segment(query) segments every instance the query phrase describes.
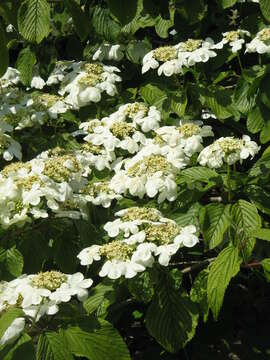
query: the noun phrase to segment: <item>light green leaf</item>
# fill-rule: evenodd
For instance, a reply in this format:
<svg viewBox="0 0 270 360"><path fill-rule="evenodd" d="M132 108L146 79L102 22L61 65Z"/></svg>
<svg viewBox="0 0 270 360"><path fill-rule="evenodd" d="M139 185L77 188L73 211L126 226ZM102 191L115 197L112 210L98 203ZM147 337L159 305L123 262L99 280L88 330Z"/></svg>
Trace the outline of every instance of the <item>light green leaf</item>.
<svg viewBox="0 0 270 360"><path fill-rule="evenodd" d="M111 324L104 320L100 320L94 324L89 323L87 327L86 323L81 326L72 326L65 330L63 332L71 352L77 356L86 357L90 360L116 360L130 360L130 355L125 343L121 337Z"/></svg>
<svg viewBox="0 0 270 360"><path fill-rule="evenodd" d="M161 108L162 104L168 97L165 91L161 89L158 85L152 84L148 84L140 88L140 94L145 101L150 105L154 105L160 108Z"/></svg>
<svg viewBox="0 0 270 360"><path fill-rule="evenodd" d="M214 319L217 320L219 313L223 303L223 300L226 289L229 284L231 279L239 272L240 268L241 261L238 253L238 249L231 245L221 251L216 259L210 266L210 270L208 278L207 287L207 295L208 303L213 314Z"/></svg>
<svg viewBox="0 0 270 360"><path fill-rule="evenodd" d="M248 113L247 122L247 128L250 132L254 134L258 132L263 128L264 124L264 118L262 115L262 109L258 106Z"/></svg>
<svg viewBox="0 0 270 360"><path fill-rule="evenodd" d="M219 177L219 175L215 170L200 166L195 166L181 171L181 177L184 177L189 179L190 180L206 182L212 181Z"/></svg>
<svg viewBox="0 0 270 360"><path fill-rule="evenodd" d="M208 249L212 249L219 245L223 240L224 234L230 225L230 205L217 204L213 203L205 206L205 212L203 222L203 227L202 231L203 233L203 237L206 242Z"/></svg>
<svg viewBox="0 0 270 360"><path fill-rule="evenodd" d="M73 360L74 358L69 350L67 345L65 339L62 334L56 332L50 331L48 332L43 332L40 336L38 342L36 359L39 360Z"/></svg>
<svg viewBox="0 0 270 360"><path fill-rule="evenodd" d="M264 144L268 142L269 140L270 142L270 120L267 120L265 123L260 135L260 140L262 144Z"/></svg>
<svg viewBox="0 0 270 360"><path fill-rule="evenodd" d="M6 71L7 68L9 63L9 54L6 43L6 38L5 33L0 23L0 55L1 53L0 60L0 77L2 77Z"/></svg>
<svg viewBox="0 0 270 360"><path fill-rule="evenodd" d="M101 283L96 286L95 287L90 289L88 299L84 301L83 305L88 314L92 314L93 312L97 312L99 317L100 316L107 312L106 311L109 306L115 301L115 294L114 290L113 285L109 285Z"/></svg>
<svg viewBox="0 0 270 360"><path fill-rule="evenodd" d="M21 34L27 41L39 43L46 37L47 37L50 31L50 6L46 0L25 0L21 5L18 14L18 27Z"/></svg>
<svg viewBox="0 0 270 360"><path fill-rule="evenodd" d="M234 6L237 1L238 0L219 0L219 1L221 4L223 9L224 9Z"/></svg>
<svg viewBox="0 0 270 360"><path fill-rule="evenodd" d="M261 0L259 1L260 5L261 11L264 17L269 21L270 21L270 4L269 0Z"/></svg>
<svg viewBox="0 0 270 360"><path fill-rule="evenodd" d="M14 247L12 248L7 250L6 255L6 269L12 276L17 277L21 275L22 273L23 266L24 264L23 257L19 250L18 250Z"/></svg>
<svg viewBox="0 0 270 360"><path fill-rule="evenodd" d="M187 294L184 290L180 291L173 288L165 277L158 284L153 300L147 311L146 318L146 326L151 336L152 336L168 351L173 353L178 351L185 346L186 343L191 340L195 333L195 331L198 321L198 308L189 298Z"/></svg>
<svg viewBox="0 0 270 360"><path fill-rule="evenodd" d="M261 263L262 266L264 271L265 276L268 282L270 282L270 258L265 258L267 259L264 259Z"/></svg>
<svg viewBox="0 0 270 360"><path fill-rule="evenodd" d="M166 38L169 36L168 31L174 24L174 19L175 9L174 7L169 9L170 18L168 19L164 19L160 14L156 20L155 29L157 34L162 38Z"/></svg>
<svg viewBox="0 0 270 360"><path fill-rule="evenodd" d="M267 174L269 173L270 165L270 153L265 153L267 154L263 154L261 158L256 162L250 170L249 173L250 176L259 176L263 174Z"/></svg>
<svg viewBox="0 0 270 360"><path fill-rule="evenodd" d="M182 226L186 226L192 224L197 224L200 210L201 210L202 206L197 202L195 203L193 203L192 206L189 207L188 210L184 210L180 211L178 210L170 215L170 219L171 217L178 225Z"/></svg>
<svg viewBox="0 0 270 360"><path fill-rule="evenodd" d="M136 15L137 10L138 0L130 0L128 1L124 0L107 0L111 13L117 18L122 25L129 24Z"/></svg>
<svg viewBox="0 0 270 360"><path fill-rule="evenodd" d="M31 47L27 47L22 50L21 50L17 59L16 66L17 68L20 72L20 78L23 84L28 86L31 82L33 74L33 69L36 62L36 56L34 52L29 48Z"/></svg>
<svg viewBox="0 0 270 360"><path fill-rule="evenodd" d="M261 219L258 213L257 209L255 205L245 200L240 200L232 206L232 214L234 221L236 235L235 236L238 242L239 248L245 262L250 256L255 245L255 240L252 236L253 231L261 227Z"/></svg>
<svg viewBox="0 0 270 360"><path fill-rule="evenodd" d="M87 16L85 12L84 13L80 6L75 0L65 0L65 4L67 8L68 11L72 17L75 27L77 33L81 40L84 41L87 37L89 35L90 29L90 20Z"/></svg>
<svg viewBox="0 0 270 360"><path fill-rule="evenodd" d="M260 229L258 229L253 232L252 235L253 236L259 239L266 240L266 241L270 241L270 229L266 229L262 228Z"/></svg>

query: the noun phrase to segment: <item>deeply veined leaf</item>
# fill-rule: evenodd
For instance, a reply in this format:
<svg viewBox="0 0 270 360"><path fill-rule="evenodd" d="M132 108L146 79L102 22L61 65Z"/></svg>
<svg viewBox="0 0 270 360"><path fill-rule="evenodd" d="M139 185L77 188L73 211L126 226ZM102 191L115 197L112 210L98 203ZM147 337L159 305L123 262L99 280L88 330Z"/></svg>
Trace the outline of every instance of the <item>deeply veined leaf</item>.
<svg viewBox="0 0 270 360"><path fill-rule="evenodd" d="M217 204L213 203L209 204L205 207L205 211L203 223L203 228L202 230L204 239L206 242L206 246L210 249L212 249L219 245L222 242L224 234L230 225L230 205Z"/></svg>
<svg viewBox="0 0 270 360"><path fill-rule="evenodd" d="M22 274L23 264L24 264L23 257L19 250L18 250L14 247L12 248L7 250L6 255L6 269L12 276L17 277L21 275Z"/></svg>
<svg viewBox="0 0 270 360"><path fill-rule="evenodd" d="M50 6L46 0L25 0L21 5L18 14L18 25L19 31L23 37L31 42L39 43L46 37L47 37L50 31Z"/></svg>
<svg viewBox="0 0 270 360"><path fill-rule="evenodd" d="M169 285L168 279L164 279L158 283L152 302L147 311L146 318L146 326L151 336L152 336L168 351L173 353L178 351L185 346L186 343L191 340L194 335L198 320L198 308L190 299L184 290L180 291L175 289Z"/></svg>
<svg viewBox="0 0 270 360"><path fill-rule="evenodd" d="M74 360L73 356L69 350L65 341L63 335L56 332L51 331L49 332L45 332L40 335L38 342L36 359L39 360Z"/></svg>
<svg viewBox="0 0 270 360"><path fill-rule="evenodd" d="M190 293L190 297L193 302L198 303L200 310L200 312L203 318L204 322L206 322L208 318L209 310L209 306L207 300L207 286L209 270L205 269L200 272L195 279L192 286Z"/></svg>
<svg viewBox="0 0 270 360"><path fill-rule="evenodd" d="M186 226L190 224L196 224L198 221L199 213L202 207L198 202L195 202L193 205L188 208L188 210L184 210L180 211L178 210L170 215L170 219L171 217L178 225L182 226Z"/></svg>
<svg viewBox="0 0 270 360"><path fill-rule="evenodd" d="M186 169L184 169L181 173L181 177L185 177L191 180L199 181L203 181L207 182L214 179L218 177L219 175L215 170L200 166L197 166Z"/></svg>
<svg viewBox="0 0 270 360"><path fill-rule="evenodd" d="M258 186L254 185L248 187L247 192L248 196L252 203L254 203L259 210L264 213L270 215L270 193L268 192L264 189Z"/></svg>
<svg viewBox="0 0 270 360"><path fill-rule="evenodd" d="M213 314L214 319L217 320L219 313L223 303L224 296L226 289L229 284L231 279L239 272L240 268L241 260L238 253L238 249L231 245L221 251L214 262L210 266L210 270L208 278L207 287L207 295L208 303Z"/></svg>
<svg viewBox="0 0 270 360"><path fill-rule="evenodd" d="M259 1L260 5L261 11L264 17L269 21L270 21L270 2L267 0L261 0Z"/></svg>
<svg viewBox="0 0 270 360"><path fill-rule="evenodd" d="M158 107L160 107L162 104L168 97L165 91L161 89L158 85L152 84L147 84L140 89L140 93L144 100L150 105L154 105Z"/></svg>
<svg viewBox="0 0 270 360"><path fill-rule="evenodd" d="M270 241L270 229L266 229L262 228L260 229L258 229L253 232L252 235L253 236L259 239L266 240L266 241Z"/></svg>
<svg viewBox="0 0 270 360"><path fill-rule="evenodd" d="M269 140L270 142L270 120L267 120L265 123L260 135L260 140L262 144L264 144L268 142Z"/></svg>
<svg viewBox="0 0 270 360"><path fill-rule="evenodd" d="M257 107L256 107L250 112L249 113L247 119L247 129L252 133L256 133L260 131L263 128L264 124L264 119L262 115L262 111L259 106Z"/></svg>
<svg viewBox="0 0 270 360"><path fill-rule="evenodd" d="M118 19L120 23L124 25L130 22L136 15L137 10L138 0L128 0L130 1L122 0L107 0L111 13Z"/></svg>
<svg viewBox="0 0 270 360"><path fill-rule="evenodd" d="M120 25L110 17L110 13L109 9L106 9L100 6L95 6L92 13L91 20L92 25L97 33L97 34L101 36L106 40L111 41L115 41L120 33L121 29Z"/></svg>
<svg viewBox="0 0 270 360"><path fill-rule="evenodd" d="M268 174L270 167L270 153L265 153L267 154L263 154L263 155L253 166L250 170L249 173L250 176L259 176L263 174Z"/></svg>
<svg viewBox="0 0 270 360"><path fill-rule="evenodd" d="M255 205L245 200L240 200L235 204L233 205L232 210L232 214L234 221L235 228L236 234L236 238L238 242L239 249L241 250L240 252L244 259L246 261L251 254L255 244L255 240L252 236L252 232L257 229L261 227L261 219L258 213L257 209Z"/></svg>
<svg viewBox="0 0 270 360"><path fill-rule="evenodd" d="M34 52L29 48L31 47L27 47L20 51L16 64L17 69L20 71L20 78L23 84L28 86L31 82L33 74L33 69L36 62L36 56Z"/></svg>
<svg viewBox="0 0 270 360"><path fill-rule="evenodd" d="M86 14L75 0L65 0L65 3L68 11L72 17L75 27L77 33L81 40L84 41L87 37L89 35L90 29L90 21L88 18Z"/></svg>
<svg viewBox="0 0 270 360"><path fill-rule="evenodd" d="M100 320L94 324L85 324L76 326L72 326L65 330L63 332L68 344L70 350L74 355L88 358L90 360L116 360L130 360L129 352L126 345L121 337L111 324L104 320Z"/></svg>
<svg viewBox="0 0 270 360"><path fill-rule="evenodd" d="M100 317L101 313L102 315L107 312L106 311L106 310L111 303L114 302L115 298L115 294L114 289L112 285L108 285L101 283L98 284L98 285L90 289L88 299L84 301L83 305L88 314L91 314L96 311Z"/></svg>
<svg viewBox="0 0 270 360"><path fill-rule="evenodd" d="M9 63L9 53L7 48L6 39L5 33L0 23L0 55L1 53L0 60L0 77L3 76L6 71L7 68Z"/></svg>

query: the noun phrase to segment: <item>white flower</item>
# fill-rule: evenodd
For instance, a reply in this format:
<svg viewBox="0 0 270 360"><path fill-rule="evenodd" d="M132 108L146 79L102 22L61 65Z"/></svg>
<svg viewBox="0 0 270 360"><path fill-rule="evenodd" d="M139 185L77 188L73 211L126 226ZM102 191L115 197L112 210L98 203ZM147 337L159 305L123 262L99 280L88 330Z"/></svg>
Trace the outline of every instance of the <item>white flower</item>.
<svg viewBox="0 0 270 360"><path fill-rule="evenodd" d="M69 274L67 283L71 289L74 295L77 295L78 300L83 301L87 298L88 294L88 290L87 289L92 286L93 282L93 280L91 279L84 279L84 277L82 273L79 272L72 275L70 275Z"/></svg>
<svg viewBox="0 0 270 360"><path fill-rule="evenodd" d="M132 260L138 264L142 265L144 267L152 267L152 266L154 262L154 258L152 254L155 254L157 250L157 248L155 244L151 243L142 243L140 244L139 244L136 250L133 254L131 260Z"/></svg>
<svg viewBox="0 0 270 360"><path fill-rule="evenodd" d="M138 272L141 272L145 270L144 266L135 262L129 260L123 261L124 260L112 259L114 260L109 261L111 260L106 261L102 267L101 271L99 272L99 276L104 277L108 276L107 277L111 279L117 279L122 276L125 276L125 278L132 278L137 275Z"/></svg>
<svg viewBox="0 0 270 360"><path fill-rule="evenodd" d="M5 73L0 79L0 83L2 88L5 88L13 85L17 85L20 81L20 73L18 70L11 67L8 67Z"/></svg>
<svg viewBox="0 0 270 360"><path fill-rule="evenodd" d="M192 247L196 245L199 241L198 237L195 234L197 230L195 226L194 225L190 225L182 228L179 235L174 239L174 243L178 245L183 245L186 247Z"/></svg>
<svg viewBox="0 0 270 360"><path fill-rule="evenodd" d="M270 53L270 28L264 28L256 34L255 38L249 43L246 46L246 52L251 53L258 52L256 53L262 54L266 53Z"/></svg>
<svg viewBox="0 0 270 360"><path fill-rule="evenodd" d="M244 36L250 36L250 34L247 30L240 30L231 31L223 33L223 39L218 43L213 46L213 48L217 49L221 49L225 46L223 45L229 44L233 53L235 53L242 49L243 45L245 42Z"/></svg>
<svg viewBox="0 0 270 360"><path fill-rule="evenodd" d="M189 39L184 42L180 42L176 47L178 51L178 57L180 64L189 67L201 62L205 63L211 58L215 57L217 54L212 50L215 42L210 38L206 38L208 39L202 40Z"/></svg>
<svg viewBox="0 0 270 360"><path fill-rule="evenodd" d="M11 24L9 24L6 28L6 32L9 33L13 32L15 29L13 25Z"/></svg>
<svg viewBox="0 0 270 360"><path fill-rule="evenodd" d="M77 256L80 260L81 265L85 266L86 265L90 265L94 262L92 261L99 261L101 258L99 254L100 245L93 245L89 247L82 250Z"/></svg>
<svg viewBox="0 0 270 360"><path fill-rule="evenodd" d="M0 345L4 345L13 343L20 335L23 331L25 326L25 319L21 317L19 317L14 320L4 333L1 339L0 340Z"/></svg>
<svg viewBox="0 0 270 360"><path fill-rule="evenodd" d="M31 85L30 83L31 88L39 89L43 89L43 88L46 84L44 80L38 75L35 76L34 75L31 81Z"/></svg>
<svg viewBox="0 0 270 360"><path fill-rule="evenodd" d="M105 43L101 45L95 53L92 58L95 62L96 60L103 61L104 59L107 60L111 60L120 61L124 56L123 49L124 51L124 46L122 45L113 45L106 43Z"/></svg>
<svg viewBox="0 0 270 360"><path fill-rule="evenodd" d="M155 255L159 255L158 260L159 264L163 266L168 266L169 263L172 256L173 255L179 250L179 245L175 243L171 244L158 246L155 252Z"/></svg>

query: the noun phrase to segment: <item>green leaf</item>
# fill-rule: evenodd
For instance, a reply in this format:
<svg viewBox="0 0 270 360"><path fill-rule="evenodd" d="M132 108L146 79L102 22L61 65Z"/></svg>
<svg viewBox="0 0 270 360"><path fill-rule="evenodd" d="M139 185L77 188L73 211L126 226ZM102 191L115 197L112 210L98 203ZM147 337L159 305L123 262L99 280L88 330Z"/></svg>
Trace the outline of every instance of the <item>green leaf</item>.
<svg viewBox="0 0 270 360"><path fill-rule="evenodd" d="M264 271L265 276L268 282L270 282L270 258L265 258L267 259L264 259L261 263L262 266Z"/></svg>
<svg viewBox="0 0 270 360"><path fill-rule="evenodd" d="M101 283L96 286L95 287L90 289L88 299L84 301L83 305L88 314L92 314L93 312L97 312L98 316L104 315L105 314L107 309L115 300L115 294L114 289L112 284L105 284Z"/></svg>
<svg viewBox="0 0 270 360"><path fill-rule="evenodd" d="M0 55L1 53L0 60L0 77L2 77L5 73L7 69L9 62L9 54L6 43L6 38L5 33L0 23Z"/></svg>
<svg viewBox="0 0 270 360"><path fill-rule="evenodd" d="M209 310L209 306L207 300L207 286L209 270L205 269L200 272L195 279L192 286L190 293L190 297L193 302L198 303L200 310L200 312L203 317L203 321L206 322L208 318Z"/></svg>
<svg viewBox="0 0 270 360"><path fill-rule="evenodd" d="M242 78L241 77L236 86L236 88L234 94L234 101L237 108L241 113L246 114L253 108L256 102L257 90L257 89L253 87L253 84L251 85L246 81Z"/></svg>
<svg viewBox="0 0 270 360"><path fill-rule="evenodd" d="M259 239L266 240L266 241L270 241L270 229L266 229L262 228L260 229L258 229L253 232L252 235L253 236Z"/></svg>
<svg viewBox="0 0 270 360"><path fill-rule="evenodd" d="M248 113L247 122L247 128L250 132L254 134L258 132L263 129L264 123L264 116L263 116L261 107L257 106L252 111Z"/></svg>
<svg viewBox="0 0 270 360"><path fill-rule="evenodd" d="M232 214L234 221L236 235L235 236L236 240L238 241L238 245L244 260L246 261L250 256L255 245L255 240L252 236L253 231L261 227L261 219L258 213L257 209L255 205L245 200L240 200L235 204L233 205L232 210Z"/></svg>
<svg viewBox="0 0 270 360"><path fill-rule="evenodd" d="M268 142L269 140L270 142L270 120L267 120L266 123L265 123L260 135L260 140L262 144L264 144Z"/></svg>
<svg viewBox="0 0 270 360"><path fill-rule="evenodd" d="M4 360L36 360L35 352L35 348L31 338L28 334L23 334L12 347L12 348L3 359ZM0 355L1 357L1 352Z"/></svg>
<svg viewBox="0 0 270 360"><path fill-rule="evenodd" d="M75 27L77 33L81 40L84 41L87 37L89 35L90 29L90 20L87 16L85 12L81 9L80 5L74 0L65 0L65 4L67 8L68 11L72 17Z"/></svg>
<svg viewBox="0 0 270 360"><path fill-rule="evenodd" d="M150 302L154 294L154 290L153 285L151 281L151 278L148 272L144 272L140 274L139 274L135 277L131 279L128 280L128 288L133 297L139 302L147 303Z"/></svg>
<svg viewBox="0 0 270 360"><path fill-rule="evenodd" d="M195 166L181 171L181 177L184 177L188 179L189 180L199 181L208 182L218 177L219 177L219 175L215 170L200 166Z"/></svg>
<svg viewBox="0 0 270 360"><path fill-rule="evenodd" d="M207 295L208 303L213 314L214 319L217 320L219 313L223 303L223 300L226 289L229 284L231 279L239 272L240 268L241 261L238 253L238 249L231 245L221 251L214 262L210 266L210 270L208 278L207 287Z"/></svg>
<svg viewBox="0 0 270 360"><path fill-rule="evenodd" d="M24 38L29 41L39 43L46 37L47 37L50 31L50 6L46 0L25 0L21 5L19 9L18 16L18 25L19 31Z"/></svg>
<svg viewBox="0 0 270 360"><path fill-rule="evenodd" d="M255 163L249 172L249 175L253 177L254 176L258 176L266 174L269 174L270 164L270 153L265 153L267 154L263 154L261 158Z"/></svg>
<svg viewBox="0 0 270 360"><path fill-rule="evenodd" d="M129 42L126 49L126 55L129 60L136 64L140 64L142 60L142 59L145 55L147 53L150 51L151 51L151 44L146 41L139 41L135 40Z"/></svg>
<svg viewBox="0 0 270 360"><path fill-rule="evenodd" d="M29 48L31 47L27 47L22 50L21 50L17 59L16 66L17 68L20 72L20 78L22 82L26 86L30 84L32 79L34 66L36 63L36 56L34 52Z"/></svg>
<svg viewBox="0 0 270 360"><path fill-rule="evenodd" d="M199 213L202 207L198 202L197 203L193 203L187 210L178 211L180 210L178 210L170 215L170 219L171 217L178 225L182 226L186 226L192 224L196 224L198 221Z"/></svg>
<svg viewBox="0 0 270 360"><path fill-rule="evenodd" d="M198 311L197 307L189 298L187 294L184 290L180 291L173 288L168 280L164 277L157 285L155 294L151 304L147 310L146 319L146 326L151 336L152 336L168 351L173 353L178 351L185 346L186 343L191 340L195 333L195 331L198 321Z"/></svg>
<svg viewBox="0 0 270 360"><path fill-rule="evenodd" d="M175 112L179 117L183 117L185 114L185 113L188 101L188 99L186 93L182 93L181 95L177 94L171 98L171 107L174 113Z"/></svg>
<svg viewBox="0 0 270 360"><path fill-rule="evenodd" d="M100 6L95 6L92 13L91 20L92 26L93 26L96 33L103 38L108 41L115 41L120 33L121 29L120 25L115 21L111 19L109 10L104 8Z"/></svg>
<svg viewBox="0 0 270 360"><path fill-rule="evenodd" d="M24 314L22 310L17 308L12 308L8 310L0 317L0 339L1 339L3 335L8 328L15 319L19 317L24 317Z"/></svg>
<svg viewBox="0 0 270 360"><path fill-rule="evenodd" d="M107 0L111 13L117 18L122 25L129 24L136 15L137 10L138 0L130 0L128 1L124 0Z"/></svg>
<svg viewBox="0 0 270 360"><path fill-rule="evenodd" d="M91 323L81 325L68 327L68 329L63 331L65 337L71 352L75 355L81 357L86 357L90 360L130 360L130 355L125 343L121 337L111 324L103 320L99 320L96 326L91 326Z"/></svg>
<svg viewBox="0 0 270 360"><path fill-rule="evenodd" d="M38 342L36 360L72 360L74 359L71 352L69 350L65 339L62 334L56 332L51 331L47 332L43 332L40 336Z"/></svg>
<svg viewBox="0 0 270 360"><path fill-rule="evenodd" d="M205 206L205 211L203 223L203 228L202 230L204 239L206 242L207 246L210 250L214 248L220 244L223 240L224 234L230 225L230 205L217 204L213 203Z"/></svg>
<svg viewBox="0 0 270 360"><path fill-rule="evenodd" d="M270 193L258 186L254 185L247 187L247 193L249 198L256 206L260 211L266 214L270 215Z"/></svg>
<svg viewBox="0 0 270 360"><path fill-rule="evenodd" d="M158 85L154 84L148 84L140 88L140 94L145 101L150 105L154 105L160 108L161 108L162 104L168 97L165 91L161 89Z"/></svg>
<svg viewBox="0 0 270 360"><path fill-rule="evenodd" d="M7 250L6 255L6 269L13 277L17 277L21 275L22 273L23 266L24 264L23 257L19 250L18 250L14 247L12 248Z"/></svg>
<svg viewBox="0 0 270 360"><path fill-rule="evenodd" d="M238 0L219 0L219 2L220 2L223 9L224 9L234 6L237 1Z"/></svg>
<svg viewBox="0 0 270 360"><path fill-rule="evenodd" d="M169 36L168 31L174 24L174 19L175 9L174 7L169 9L170 18L169 19L165 19L160 15L157 17L155 27L156 33L162 38L166 38Z"/></svg>
<svg viewBox="0 0 270 360"><path fill-rule="evenodd" d="M261 0L259 1L260 5L261 11L264 17L269 21L270 21L270 2L267 0Z"/></svg>

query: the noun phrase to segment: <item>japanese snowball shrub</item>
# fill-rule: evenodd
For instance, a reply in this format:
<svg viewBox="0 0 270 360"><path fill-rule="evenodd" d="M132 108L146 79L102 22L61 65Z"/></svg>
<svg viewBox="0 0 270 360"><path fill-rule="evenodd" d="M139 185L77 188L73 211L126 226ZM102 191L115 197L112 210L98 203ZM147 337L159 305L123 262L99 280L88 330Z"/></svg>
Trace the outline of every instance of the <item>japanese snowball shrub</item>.
<svg viewBox="0 0 270 360"><path fill-rule="evenodd" d="M223 39L218 43L214 45L214 48L218 49L222 49L228 43L231 48L231 52L235 53L241 50L246 41L245 37L249 36L250 38L250 34L248 31L239 29L223 33Z"/></svg>
<svg viewBox="0 0 270 360"><path fill-rule="evenodd" d="M217 56L217 53L213 49L215 48L213 39L209 38L204 39L206 40L198 39L189 39L176 45L178 54L178 59L181 65L181 66L185 66L189 67L201 62L206 63L210 59Z"/></svg>
<svg viewBox="0 0 270 360"><path fill-rule="evenodd" d="M259 54L270 53L270 46L269 42L270 38L270 28L264 28L256 34L255 38L253 38L251 42L246 45L246 52L251 53L257 52Z"/></svg>
<svg viewBox="0 0 270 360"><path fill-rule="evenodd" d="M68 93L68 95L64 100L76 110L93 102L95 103L100 101L102 92L106 92L109 96L113 96L117 94L117 89L115 83L120 82L122 78L114 72L120 72L119 68L112 66L107 66L100 63L91 63L82 62L78 63L74 63L72 72L68 73L63 79L61 84L61 88L58 93L62 96Z"/></svg>
<svg viewBox="0 0 270 360"><path fill-rule="evenodd" d="M204 148L199 155L198 159L199 163L203 166L207 166L211 168L220 168L225 162L229 165L235 164L238 160L241 164L241 162L249 157L253 158L258 152L260 148L255 142L251 140L249 136L243 135L242 139L239 139L231 137L225 137L220 138L210 145Z"/></svg>

